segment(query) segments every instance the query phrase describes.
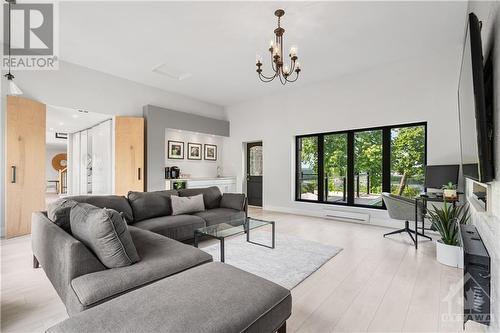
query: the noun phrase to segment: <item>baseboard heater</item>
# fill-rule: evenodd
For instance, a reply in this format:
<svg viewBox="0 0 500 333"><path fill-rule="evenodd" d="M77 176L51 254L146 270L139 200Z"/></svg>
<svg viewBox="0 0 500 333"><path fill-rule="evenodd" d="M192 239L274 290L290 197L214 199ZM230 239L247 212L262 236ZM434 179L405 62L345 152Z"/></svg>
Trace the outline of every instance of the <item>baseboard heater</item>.
<svg viewBox="0 0 500 333"><path fill-rule="evenodd" d="M325 217L331 219L341 220L350 222L363 223L369 223L370 218L369 214L356 213L350 212L336 211L330 210L326 210L325 213Z"/></svg>

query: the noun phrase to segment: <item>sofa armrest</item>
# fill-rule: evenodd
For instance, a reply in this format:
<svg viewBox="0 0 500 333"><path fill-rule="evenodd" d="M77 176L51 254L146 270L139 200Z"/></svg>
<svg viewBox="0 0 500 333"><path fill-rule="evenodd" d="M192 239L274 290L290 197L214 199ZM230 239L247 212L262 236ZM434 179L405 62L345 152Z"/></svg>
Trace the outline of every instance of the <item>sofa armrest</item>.
<svg viewBox="0 0 500 333"><path fill-rule="evenodd" d="M106 269L104 266L86 246L48 219L44 212L34 212L32 215L32 251L63 302L66 303L71 286L70 284L73 279L79 276Z"/></svg>
<svg viewBox="0 0 500 333"><path fill-rule="evenodd" d="M240 211L246 211L246 198L245 194L239 193L224 193L220 201L220 208L227 208L234 209Z"/></svg>

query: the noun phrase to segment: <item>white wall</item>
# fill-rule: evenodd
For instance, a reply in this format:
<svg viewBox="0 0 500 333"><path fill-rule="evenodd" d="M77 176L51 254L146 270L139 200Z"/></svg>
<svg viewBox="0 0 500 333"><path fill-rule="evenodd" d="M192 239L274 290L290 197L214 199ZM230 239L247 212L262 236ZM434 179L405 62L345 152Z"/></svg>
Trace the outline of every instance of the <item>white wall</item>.
<svg viewBox="0 0 500 333"><path fill-rule="evenodd" d="M435 55L425 59L409 59L402 62L384 65L367 72L337 78L333 81L297 89L293 89L293 84L282 87L282 93L253 101L228 107L226 111L231 124L231 138L225 139L224 154L224 168L226 173L238 175L239 190L244 182L243 171L242 142L263 140L264 158L263 203L265 208L293 212L307 212L313 214L321 209L322 205L294 202L294 162L295 158L294 135L424 121L428 122L428 164L449 163L459 163L459 157L457 95L457 85L460 53L458 48L447 54ZM369 210L373 217L386 217L386 213L382 211ZM347 210L368 211L360 208L347 208ZM334 205L340 210L346 209Z"/></svg>
<svg viewBox="0 0 500 333"><path fill-rule="evenodd" d="M190 178L217 177L217 167L222 167L223 137L198 133L173 129L165 129L165 166L178 166L183 174L190 174ZM168 159L168 140L179 141L184 142L184 160ZM188 143L202 143L202 160L191 160L187 159L188 153ZM217 146L217 161L203 160L204 144L212 144Z"/></svg>
<svg viewBox="0 0 500 333"><path fill-rule="evenodd" d="M492 322L488 330L490 332L500 332L500 47L500 2L476 2L474 1L469 3L469 12L474 12L483 23L482 32L483 52L485 59L492 48L493 43L495 46L493 57L494 95L494 120L495 134L494 138L495 160L495 168L496 180L488 185L488 213L480 212L476 205L471 205L471 209L473 213L473 222L476 226L485 244L491 259L492 268L491 301ZM467 180L468 186L471 186L471 181Z"/></svg>

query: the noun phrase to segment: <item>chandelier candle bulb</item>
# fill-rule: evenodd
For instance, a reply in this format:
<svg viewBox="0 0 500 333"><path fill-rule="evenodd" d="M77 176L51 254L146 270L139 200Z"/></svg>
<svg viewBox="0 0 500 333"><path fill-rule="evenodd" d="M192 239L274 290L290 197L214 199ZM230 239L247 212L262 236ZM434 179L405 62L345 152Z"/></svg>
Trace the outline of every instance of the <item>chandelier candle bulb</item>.
<svg viewBox="0 0 500 333"><path fill-rule="evenodd" d="M290 57L296 57L297 55L297 48L293 46L293 47L290 48L290 54L289 52Z"/></svg>

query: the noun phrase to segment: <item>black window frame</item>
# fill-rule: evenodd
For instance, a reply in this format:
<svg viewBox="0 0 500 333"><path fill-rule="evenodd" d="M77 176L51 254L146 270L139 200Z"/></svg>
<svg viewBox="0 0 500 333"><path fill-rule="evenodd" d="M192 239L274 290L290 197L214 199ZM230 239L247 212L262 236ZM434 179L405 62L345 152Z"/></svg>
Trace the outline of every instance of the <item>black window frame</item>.
<svg viewBox="0 0 500 333"><path fill-rule="evenodd" d="M391 192L391 133L392 129L421 126L424 126L424 166L427 166L427 139L428 135L427 128L427 121L419 122L372 127L317 133L298 135L295 138L295 149L296 153L295 170L295 201L300 202L323 204L342 206L367 208L374 209L386 209L384 202L381 206L374 206L355 203L354 199L354 136L356 132L382 130L382 192ZM325 201L324 192L324 136L333 134L347 134L347 198L346 202L333 202ZM317 151L318 159L318 200L304 199L300 198L301 194L300 177L301 164L300 151L300 139L310 137L316 137L318 147Z"/></svg>

